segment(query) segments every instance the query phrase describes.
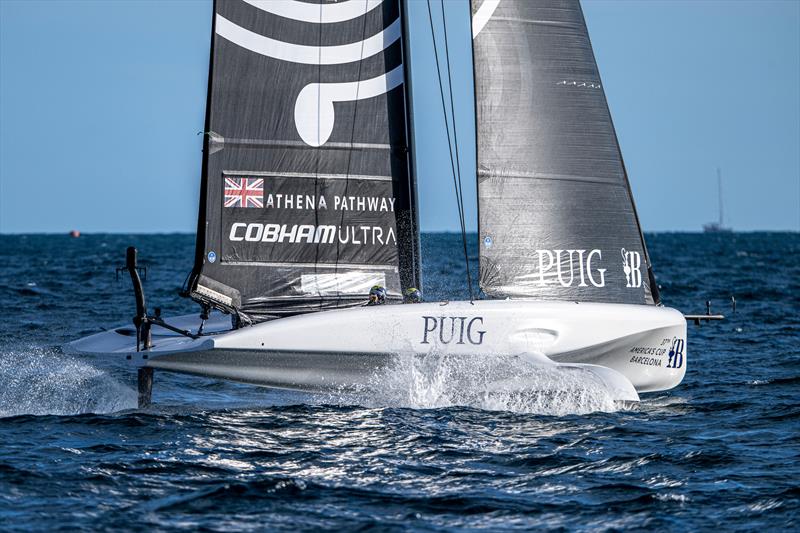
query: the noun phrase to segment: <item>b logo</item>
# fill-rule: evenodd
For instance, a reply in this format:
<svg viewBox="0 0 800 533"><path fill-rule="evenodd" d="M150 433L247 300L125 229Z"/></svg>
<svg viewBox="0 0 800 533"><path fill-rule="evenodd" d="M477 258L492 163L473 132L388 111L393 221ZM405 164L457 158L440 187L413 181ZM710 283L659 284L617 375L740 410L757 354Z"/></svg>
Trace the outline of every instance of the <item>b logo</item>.
<svg viewBox="0 0 800 533"><path fill-rule="evenodd" d="M668 368L679 368L683 367L685 342L683 339L675 338L672 342L668 355L668 362L666 366Z"/></svg>
<svg viewBox="0 0 800 533"><path fill-rule="evenodd" d="M626 287L631 288L640 288L642 283L641 266L641 257L639 252L633 251L627 252L625 248L621 248L621 253L623 260L623 268L626 278Z"/></svg>

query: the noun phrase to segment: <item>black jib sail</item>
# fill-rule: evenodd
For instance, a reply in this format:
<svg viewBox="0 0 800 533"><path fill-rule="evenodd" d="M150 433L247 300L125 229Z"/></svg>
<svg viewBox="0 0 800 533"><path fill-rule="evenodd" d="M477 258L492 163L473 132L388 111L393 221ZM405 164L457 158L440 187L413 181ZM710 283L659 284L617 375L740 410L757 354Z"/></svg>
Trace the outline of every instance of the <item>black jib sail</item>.
<svg viewBox="0 0 800 533"><path fill-rule="evenodd" d="M489 297L516 297L579 301L651 304L659 300L619 147L579 0L472 0L476 102L481 288Z"/></svg>
<svg viewBox="0 0 800 533"><path fill-rule="evenodd" d="M398 0L319 1L217 0L215 4L196 261L190 282L192 298L258 322L266 317L357 305L365 300L371 285L385 285L389 299L400 299L404 288L418 285L419 267L414 183L411 174L403 56L403 24Z"/></svg>

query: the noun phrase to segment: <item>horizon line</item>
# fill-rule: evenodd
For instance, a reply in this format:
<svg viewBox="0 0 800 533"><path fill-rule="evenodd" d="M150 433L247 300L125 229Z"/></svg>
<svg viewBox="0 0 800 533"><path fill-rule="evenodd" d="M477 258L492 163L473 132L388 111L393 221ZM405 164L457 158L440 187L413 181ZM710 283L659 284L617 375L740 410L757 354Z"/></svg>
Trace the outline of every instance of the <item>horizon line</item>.
<svg viewBox="0 0 800 533"><path fill-rule="evenodd" d="M196 236L196 232L178 230L174 231L84 231L78 230L81 236L114 235L144 235L148 236L173 235L191 235ZM70 232L74 230L66 231L13 232L0 231L0 236L61 236L71 237ZM800 233L800 229L748 229L744 230L734 229L730 233L738 234L749 233ZM702 229L697 230L644 230L643 233L648 234L707 234ZM436 230L420 231L420 234L461 234L460 230ZM465 232L470 235L478 235L478 230ZM714 234L714 232L709 232L708 234Z"/></svg>

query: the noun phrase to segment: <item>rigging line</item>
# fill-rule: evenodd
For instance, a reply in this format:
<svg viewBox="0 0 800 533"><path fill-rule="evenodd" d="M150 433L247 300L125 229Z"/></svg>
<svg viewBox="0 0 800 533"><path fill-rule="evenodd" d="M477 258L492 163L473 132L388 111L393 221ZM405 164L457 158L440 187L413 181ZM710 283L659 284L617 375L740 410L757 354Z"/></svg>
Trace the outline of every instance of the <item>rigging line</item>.
<svg viewBox="0 0 800 533"><path fill-rule="evenodd" d="M410 236L412 261L410 266L411 272L411 283L413 287L422 287L420 264L420 245L418 215L417 174L415 154L413 107L411 87L410 56L410 48L407 1L400 0L398 4L401 21L401 32L400 53L404 76L404 92L403 97L405 149L407 168L407 189L409 210L406 234Z"/></svg>
<svg viewBox="0 0 800 533"><path fill-rule="evenodd" d="M427 0L427 6L437 72L443 113L445 122L451 168L454 184L461 228L463 248L467 278L467 282L470 295L470 301L474 301L474 295L469 265L469 261L463 212L463 206L459 199L461 195L455 167L452 141L450 134L450 129L445 100L435 32L432 17L431 4L431 0Z"/></svg>
<svg viewBox="0 0 800 533"><path fill-rule="evenodd" d="M435 56L437 65L437 70L443 113L445 120L451 166L451 170L453 177L462 236L462 243L464 252L466 273L471 303L474 298L466 239L465 223L463 205L463 195L461 191L460 169L458 173L459 178L457 180L457 173L454 166L453 147L453 143L450 137L449 125L443 89L443 83L438 56L438 50L432 20L432 14L430 4L430 0L428 0L428 10ZM443 10L442 15L443 24L446 26L446 22ZM453 113L453 127L455 131L455 117ZM447 59L449 69L449 56ZM451 90L451 99L452 97L452 87ZM451 110L452 108L452 99L451 101Z"/></svg>
<svg viewBox="0 0 800 533"><path fill-rule="evenodd" d="M463 185L461 177L459 147L457 135L456 115L454 108L454 103L452 87L452 80L450 63L446 19L444 5L444 0L440 0L442 13L443 31L445 47L445 54L447 69L448 83L453 130L453 142L455 149L455 158L458 181L458 200L460 204L460 219L462 230L462 238L466 247L465 220L463 194ZM473 299L472 292L470 291L471 300ZM467 264L467 270L469 273L469 268Z"/></svg>
<svg viewBox="0 0 800 533"><path fill-rule="evenodd" d="M453 128L453 142L455 150L455 160L458 179L458 192L462 219L463 217L463 185L461 180L460 165L460 160L457 136L457 129L452 88L452 83L451 70L449 58L449 51L447 34L446 19L444 7L444 0L440 0L441 5L445 51L446 67L447 65L448 86L450 102L451 117Z"/></svg>

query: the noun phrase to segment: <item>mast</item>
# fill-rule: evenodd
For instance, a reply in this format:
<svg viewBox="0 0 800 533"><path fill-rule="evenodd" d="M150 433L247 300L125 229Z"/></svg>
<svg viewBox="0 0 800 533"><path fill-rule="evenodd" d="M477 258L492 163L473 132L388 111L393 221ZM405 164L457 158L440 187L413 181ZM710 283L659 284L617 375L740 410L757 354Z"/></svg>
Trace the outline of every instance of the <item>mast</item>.
<svg viewBox="0 0 800 533"><path fill-rule="evenodd" d="M400 0L399 4L402 36L401 43L401 52L404 76L404 108L406 120L406 132L407 146L405 151L408 168L408 197L410 201L411 210L408 218L407 237L402 240L410 245L410 254L403 254L402 257L412 257L411 265L401 265L401 283L404 289L411 287L418 288L422 286L421 269L421 248L418 215L418 192L416 174L416 153L413 147L415 142L414 129L412 88L411 75L411 54L410 35L408 25L408 0Z"/></svg>
<svg viewBox="0 0 800 533"><path fill-rule="evenodd" d="M209 148L211 111L211 99L213 84L213 71L215 28L215 17L212 16L211 25L211 31L206 106L202 136L202 152L201 177L198 218L196 234L195 261L188 282L188 288L195 286L204 262L204 248L206 228L205 214L207 207L207 198L208 152ZM216 13L217 0L212 0L212 13Z"/></svg>
<svg viewBox="0 0 800 533"><path fill-rule="evenodd" d="M723 217L723 199L722 182L721 171L720 167L717 167L718 187L718 194L719 216L719 226L723 227L724 218Z"/></svg>

